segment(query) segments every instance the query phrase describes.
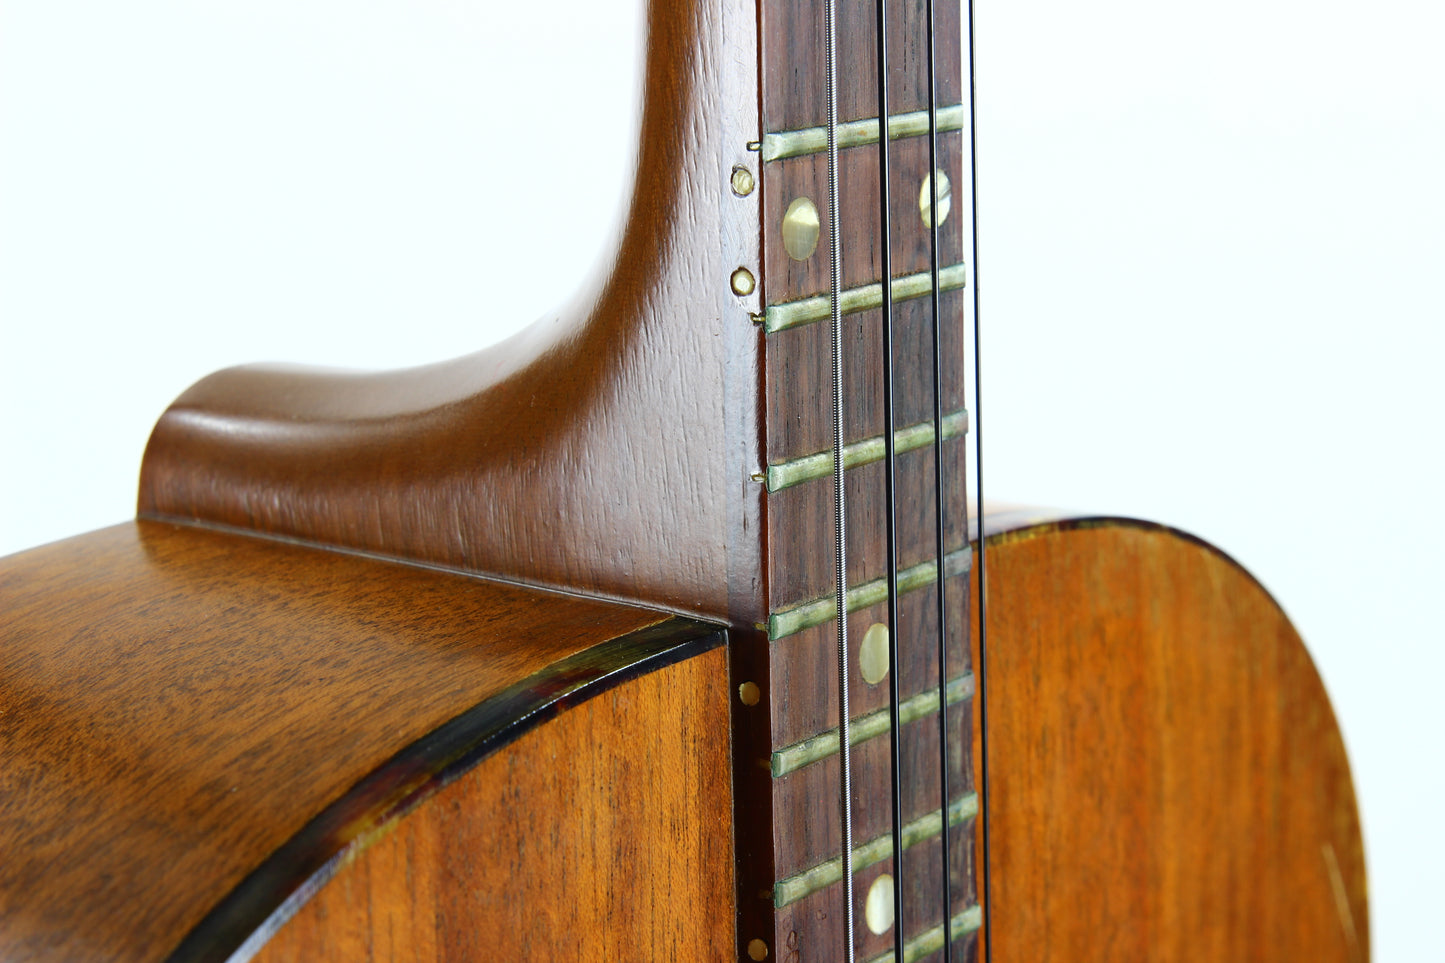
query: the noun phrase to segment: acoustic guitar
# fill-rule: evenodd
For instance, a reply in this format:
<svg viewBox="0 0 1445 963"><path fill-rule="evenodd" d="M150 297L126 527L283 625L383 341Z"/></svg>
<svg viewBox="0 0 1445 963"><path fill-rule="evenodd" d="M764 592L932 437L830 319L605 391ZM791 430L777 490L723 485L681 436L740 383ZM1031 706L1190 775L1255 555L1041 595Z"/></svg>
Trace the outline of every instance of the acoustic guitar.
<svg viewBox="0 0 1445 963"><path fill-rule="evenodd" d="M1363 852L1347 758L1325 693L1300 639L1260 584L1208 543L1154 523L989 507L965 481L980 414L966 393L971 272L963 195L971 181L969 95L958 43L967 19L952 0L656 0L649 6L638 184L612 265L563 312L482 353L419 369L368 375L252 365L200 380L160 417L144 457L136 521L0 560L0 960L410 960L533 959L1364 961L1370 948Z"/></svg>

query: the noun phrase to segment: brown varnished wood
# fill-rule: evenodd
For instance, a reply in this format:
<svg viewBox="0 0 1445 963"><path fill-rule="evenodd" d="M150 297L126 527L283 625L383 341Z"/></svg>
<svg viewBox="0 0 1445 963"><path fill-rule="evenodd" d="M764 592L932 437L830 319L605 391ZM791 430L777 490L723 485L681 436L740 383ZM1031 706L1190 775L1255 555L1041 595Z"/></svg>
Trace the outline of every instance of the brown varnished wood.
<svg viewBox="0 0 1445 963"><path fill-rule="evenodd" d="M657 612L225 533L142 520L13 556L0 567L0 878L0 957L70 959L101 952L110 960L161 960L231 901L254 918L258 898L274 907L330 859L363 837L381 815L429 791L465 758L466 745L430 749L452 720L503 697L535 707L553 703L526 699L529 684L552 696L597 671L585 658L604 644L676 622ZM574 667L555 680L546 672L558 665ZM268 858L267 879L250 879ZM214 940L193 958L210 958Z"/></svg>
<svg viewBox="0 0 1445 963"><path fill-rule="evenodd" d="M141 467L140 515L200 520L643 602L748 623L759 620L760 492L750 476L761 462L756 359L760 334L749 318L757 300L733 296L726 281L734 263L756 263L757 198L736 198L726 185L733 161L755 160L745 146L757 136L754 9L743 1L672 0L649 4L647 52L636 185L615 255L587 289L519 335L482 353L416 370L371 374L257 366L220 371L189 389L161 416Z"/></svg>
<svg viewBox="0 0 1445 963"><path fill-rule="evenodd" d="M1368 958L1369 921L1360 826L1344 747L1320 679L1294 629L1263 588L1223 554L1169 530L1135 523L1079 522L1036 527L998 538L988 554L990 814L993 959L997 961L1240 960L1362 961Z"/></svg>
<svg viewBox="0 0 1445 963"><path fill-rule="evenodd" d="M763 24L763 113L767 130L786 130L826 124L826 51L823 42L824 0L763 0L758 4ZM838 91L840 120L846 121L876 116L876 42L874 38L875 6L872 0L839 0L837 10L839 63L844 70ZM926 62L924 4L896 4L889 5L890 112L896 113L924 109L927 105L928 76ZM961 103L960 45L960 5L955 2L936 3L938 105L942 106Z"/></svg>
<svg viewBox="0 0 1445 963"><path fill-rule="evenodd" d="M821 92L818 50L777 42L818 10L762 5L762 89L726 79L733 63L757 84L756 13L747 3L652 5L638 185L617 256L595 284L560 312L494 350L417 371L365 376L252 367L213 375L180 397L157 425L143 466L140 507L144 516L204 521L725 618L733 625L732 680L758 683L768 699L761 712L735 707L740 891L750 907L795 855L772 822L794 825L808 799L778 793L755 762L795 733L783 707L798 705L795 720L826 718L831 702L814 700L828 662L774 664L768 640L754 629L772 610L828 592L831 491L826 479L769 497L755 476L765 464L817 452L827 436L825 325L765 337L749 316L766 304L818 291L820 256L803 265L779 258L776 226L790 197L818 193L822 162L815 155L762 168L745 146L786 115L811 125ZM872 196L876 151L849 150L843 168L849 196L842 215L847 283L874 281L881 269ZM849 319L847 435L852 439L881 433L879 313ZM924 420L932 405L926 300L899 306L899 425ZM928 161L922 139L897 144L894 201L896 271L913 272L928 264L916 194ZM882 576L881 466L852 473L849 517L854 581ZM902 463L901 548L905 563L928 557L932 540L932 454L918 451ZM923 108L921 18L900 4L894 13L895 112ZM843 17L845 60L867 65L871 21L855 2ZM929 617L910 610L909 691L924 687ZM945 368L962 365L961 292L944 295ZM957 51L942 44L940 103L959 100ZM950 548L962 545L961 461L950 475ZM759 275L760 295L740 299L728 291L727 274L739 263ZM743 198L728 190L727 174L736 163L755 171L763 187ZM877 113L868 85L859 83L845 93L847 118ZM943 136L941 165L961 184L961 135ZM962 256L958 216L944 230L943 264ZM779 81L779 56L795 58L797 92ZM962 407L962 380L945 382L945 411ZM824 822L806 837L810 852L837 826ZM957 25L957 4L942 4L940 31ZM738 932L773 929L748 910ZM780 97L796 99L794 115L772 110ZM956 662L966 662L964 636L956 636Z"/></svg>
<svg viewBox="0 0 1445 963"><path fill-rule="evenodd" d="M726 657L719 649L628 682L523 737L504 754L491 757L426 802L331 880L260 952L257 963L302 963L306 961L447 961L501 958L527 960L730 960L734 923Z"/></svg>
<svg viewBox="0 0 1445 963"><path fill-rule="evenodd" d="M637 184L615 256L583 293L507 343L468 358L405 372L358 374L250 366L200 381L162 416L144 458L141 516L251 532L712 617L732 626L728 648L632 681L564 715L460 776L493 742L447 756L457 721L543 673L658 627L661 614L239 536L147 522L30 555L0 575L22 600L3 681L24 711L0 717L18 754L0 821L20 858L0 868L0 917L21 920L2 937L57 952L116 938L121 958L207 958L248 938L250 951L299 905L265 955L284 958L470 958L509 950L535 957L727 958L761 938L773 959L834 961L843 955L838 885L775 910L772 885L837 851L836 759L774 779L769 753L838 723L829 625L769 640L768 613L831 593L832 479L767 494L761 469L830 446L828 325L764 334L755 321L766 306L822 290L828 234L806 263L782 255L777 228L792 197L823 198L820 155L762 165L750 142L824 119L822 0L651 3ZM1338 732L1304 651L1267 595L1222 556L1162 528L1071 522L1026 526L1019 515L992 517L994 944L1000 959L1363 959L1369 948L1358 824ZM855 147L840 157L845 285L878 279L877 149ZM881 434L881 313L844 319L844 431L848 440ZM928 418L933 399L927 299L900 303L894 317L898 426ZM871 0L839 0L842 119L875 117ZM848 472L850 583L884 576L882 465ZM928 266L917 200L927 142L917 137L893 146L894 273ZM899 555L904 566L933 554L933 452L916 451L899 459ZM909 936L941 921L937 840L859 872L858 898L882 871L901 877ZM922 4L890 4L891 112L926 107ZM932 589L900 606L905 694L934 685ZM904 730L905 817L936 806L938 736L930 721ZM887 824L886 753L880 740L855 753L855 830L865 839ZM963 407L963 290L941 297L945 413ZM962 439L944 444L946 546L967 542ZM950 710L952 795L973 790L975 702ZM981 891L967 824L952 832L953 912L972 906ZM971 668L966 579L947 586L953 675ZM957 43L940 43L939 104L962 99ZM963 137L942 135L940 163L961 188ZM963 256L959 213L941 231L943 265ZM885 617L881 605L850 616L854 660L866 626ZM883 690L852 679L856 713L879 708ZM859 919L853 937L863 958L889 947ZM939 37L958 37L959 4L938 3ZM727 278L740 265L756 274L758 293L734 295ZM735 165L755 173L760 188L735 195L728 178ZM744 681L760 688L758 705L730 697ZM144 906L123 889L144 879Z"/></svg>

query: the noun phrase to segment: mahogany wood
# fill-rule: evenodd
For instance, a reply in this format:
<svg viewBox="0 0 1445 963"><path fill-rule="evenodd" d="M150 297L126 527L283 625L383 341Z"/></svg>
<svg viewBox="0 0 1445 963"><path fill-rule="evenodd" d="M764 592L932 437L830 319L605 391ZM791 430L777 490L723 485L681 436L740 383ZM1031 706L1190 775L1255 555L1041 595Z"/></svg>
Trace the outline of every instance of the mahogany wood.
<svg viewBox="0 0 1445 963"><path fill-rule="evenodd" d="M830 591L831 485L825 478L769 496L758 478L765 465L826 448L828 419L823 324L765 336L753 319L767 304L819 291L821 255L801 264L779 256L778 220L792 196L820 194L821 158L803 157L767 165L749 148L766 131L817 123L822 100L817 5L685 2L651 5L638 183L615 260L569 307L496 349L415 371L368 375L256 367L221 372L189 389L161 418L143 461L141 515L236 527L660 606L730 622L733 683L758 684L764 700L757 712L734 706L741 932L770 930L771 912L750 895L768 890L788 861L772 822L775 814L788 826L819 801L779 794L764 766L772 748L837 723L826 660L775 662L773 644L756 629L772 611ZM847 197L840 219L848 284L877 280L876 149L849 149L842 165ZM879 311L848 318L846 433L853 439L881 434ZM930 418L933 400L927 299L915 299L897 310L898 427ZM923 138L895 143L895 261L900 272L919 272L929 261L916 197L929 162ZM849 521L854 581L883 577L882 466L851 472ZM900 551L906 563L929 558L933 548L932 454L924 450L900 461ZM894 13L895 112L926 107L921 10L898 4ZM910 691L925 684L933 623L924 595L908 602L906 653ZM871 64L869 5L847 0L842 21L845 61ZM961 441L949 441L949 548L965 543ZM945 369L962 368L962 291L944 295ZM941 42L940 105L958 104L961 96L956 46ZM845 92L845 120L877 113L869 84ZM962 185L961 134L942 136L940 164ZM754 272L761 289L741 298L729 290L728 276L738 264ZM958 215L942 231L944 265L962 257ZM743 196L730 189L732 167L747 167L762 187ZM940 3L940 36L957 35L958 4ZM943 384L945 411L963 407L962 378ZM966 664L965 624L954 626L955 662ZM882 774L869 765L861 784L879 786ZM821 824L810 845L819 844L835 824Z"/></svg>
<svg viewBox="0 0 1445 963"><path fill-rule="evenodd" d="M182 959L223 957L261 927L282 902L378 826L433 790L461 766L579 696L686 645L718 644L715 630L651 611L246 537L143 520L9 557L0 567L0 913L0 958L161 960L187 938Z"/></svg>
<svg viewBox="0 0 1445 963"><path fill-rule="evenodd" d="M426 802L331 880L261 951L257 963L324 961L591 960L720 960L730 958L735 914L732 868L729 743L725 652L717 650L633 680L531 732L501 755L492 756Z"/></svg>
<svg viewBox="0 0 1445 963"><path fill-rule="evenodd" d="M744 0L672 0L650 4L636 186L614 258L570 304L499 346L458 360L405 371L371 374L257 366L220 371L189 389L160 417L141 467L140 515L206 521L652 604L747 624L763 618L755 585L760 567L761 493L751 477L761 463L756 298L732 294L727 275L739 263L757 267L758 196L738 197L726 186L734 163L757 165L747 143L757 140L755 9Z"/></svg>
<svg viewBox="0 0 1445 963"><path fill-rule="evenodd" d="M1074 522L1036 527L1000 537L988 557L993 959L999 962L1153 960L1364 961L1370 951L1365 869L1358 817L1344 747L1323 687L1294 629L1262 587L1221 552L1169 530L1137 523Z"/></svg>
<svg viewBox="0 0 1445 963"><path fill-rule="evenodd" d="M402 953L462 959L509 945L537 957L589 955L719 956L761 940L777 960L835 960L841 955L837 884L777 909L773 885L837 849L833 760L775 779L769 754L838 723L828 624L770 640L769 614L831 593L832 479L767 493L764 468L826 449L832 436L826 323L763 334L766 307L821 291L829 222L813 259L794 263L780 253L780 217L792 197L823 198L819 156L760 163L762 135L823 122L822 0L658 0L651 2L637 184L615 257L569 305L501 346L453 362L380 375L248 366L203 379L162 415L144 458L139 508L146 521L30 554L0 570L0 590L19 593L4 652L0 725L14 756L0 810L9 860L0 864L0 916L12 948L106 946L119 958L196 957L271 931L343 858L357 857L265 950L275 960ZM990 573L994 709L994 944L1002 959L1363 959L1368 952L1362 857L1347 768L1327 703L1297 639L1262 590L1220 555L1160 528L1028 522L1028 514L998 514ZM635 681L553 722L423 801L497 742L457 723L580 670L591 693L658 641L704 646L711 630L652 609L706 616L730 625L729 648ZM877 281L876 147L844 151L839 230L847 285ZM881 316L874 309L845 318L846 438L881 434ZM898 427L928 419L933 400L927 299L900 302L896 312ZM851 583L884 577L882 466L851 469L847 482ZM839 23L844 121L874 116L872 0L840 0ZM927 145L919 137L894 144L894 260L900 274L928 266L917 202ZM932 451L899 458L899 551L904 566L933 555ZM891 110L924 108L922 3L891 5ZM906 693L934 683L932 588L905 598L900 615ZM943 869L935 840L904 855L908 936L939 922L944 908L927 895ZM941 296L945 413L963 408L963 290ZM929 810L937 732L925 721L905 730L908 816ZM584 593L592 601L199 528L233 529ZM875 743L857 752L859 838L884 823L884 754ZM962 439L944 443L946 547L967 543ZM973 790L973 703L951 709L953 796ZM966 581L947 585L952 674L971 668ZM952 831L954 912L971 907L979 891L967 824ZM962 97L958 44L940 42L940 107ZM962 188L962 134L942 135L940 164ZM941 264L962 258L961 211L943 225ZM959 4L940 2L939 37L959 36ZM857 713L878 709L882 692L853 679ZM739 266L755 275L757 291L734 293L728 279ZM855 649L881 605L850 616ZM883 952L888 939L858 930L861 953ZM733 168L751 172L761 187L735 194ZM860 872L858 896L893 862ZM140 909L125 881L147 880ZM420 802L378 846L361 849ZM730 695L756 685L756 704ZM958 941L973 960L979 937Z"/></svg>

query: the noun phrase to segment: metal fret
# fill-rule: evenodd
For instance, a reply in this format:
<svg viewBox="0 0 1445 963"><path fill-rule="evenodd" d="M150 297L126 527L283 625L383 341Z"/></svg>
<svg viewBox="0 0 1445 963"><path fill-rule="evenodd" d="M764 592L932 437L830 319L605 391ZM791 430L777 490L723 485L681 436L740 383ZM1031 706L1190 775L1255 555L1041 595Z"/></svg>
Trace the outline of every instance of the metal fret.
<svg viewBox="0 0 1445 963"><path fill-rule="evenodd" d="M773 890L774 908L782 908L812 893L843 880L843 859L835 857L777 882ZM889 858L893 852L892 833L884 833L859 845L851 851L853 874ZM942 820L939 810L935 809L903 826L902 835L902 848L906 849L942 834ZM949 827L961 825L978 813L977 795L969 793L953 801L949 807L948 821Z"/></svg>
<svg viewBox="0 0 1445 963"><path fill-rule="evenodd" d="M839 734L836 727L773 752L771 758L771 772L776 779L836 754L839 746ZM849 736L850 745L855 746L889 732L891 728L890 710L886 707L856 717L853 721ZM937 689L930 689L904 700L899 707L899 718L903 725L927 717L939 711L939 697ZM946 690L947 705L960 704L974 694L974 680L970 673L949 681Z"/></svg>
<svg viewBox="0 0 1445 963"><path fill-rule="evenodd" d="M833 314L831 298L827 293L798 300L769 305L759 319L766 333L770 334L830 318ZM847 315L881 307L883 301L881 281L842 290L839 300L839 315ZM918 298L933 293L933 276L930 270L893 278L892 284L892 300L896 302ZM941 292L966 287L967 270L963 262L941 269L938 273L938 287Z"/></svg>
<svg viewBox="0 0 1445 963"><path fill-rule="evenodd" d="M821 126L765 134L760 145L764 163L783 159L821 153L827 149L827 127ZM838 124L836 130L838 148L872 145L878 142L879 123L877 117ZM926 135L929 130L929 112L925 110L890 115L888 126L889 140L895 140ZM942 108L938 112L938 131L962 130L966 116L965 107L961 104Z"/></svg>
<svg viewBox="0 0 1445 963"><path fill-rule="evenodd" d="M788 607L770 615L767 627L770 639L775 642L805 629L832 621L837 617L836 594ZM847 611L851 612L883 602L887 597L887 580L881 578L854 586L846 592ZM936 564L931 560L899 570L898 575L898 590L901 594L933 584L937 581ZM973 551L968 546L950 553L945 558L945 577L952 577L969 573Z"/></svg>
<svg viewBox="0 0 1445 963"><path fill-rule="evenodd" d="M765 477L768 492L776 492L812 480L830 475L834 467L834 454L829 450L768 466ZM886 452L884 435L877 435L845 446L843 452L844 469L851 469L882 460ZM897 429L894 434L895 453L903 453L932 445L934 441L934 425L932 420ZM947 440L968 433L968 414L965 409L950 414L943 419L943 439Z"/></svg>
<svg viewBox="0 0 1445 963"><path fill-rule="evenodd" d="M937 952L945 946L943 926L939 924L909 940L904 947L904 963L911 963ZM978 905L974 905L955 915L950 922L950 943L980 929L982 925L982 910ZM893 963L895 956L892 950L869 959L866 963Z"/></svg>

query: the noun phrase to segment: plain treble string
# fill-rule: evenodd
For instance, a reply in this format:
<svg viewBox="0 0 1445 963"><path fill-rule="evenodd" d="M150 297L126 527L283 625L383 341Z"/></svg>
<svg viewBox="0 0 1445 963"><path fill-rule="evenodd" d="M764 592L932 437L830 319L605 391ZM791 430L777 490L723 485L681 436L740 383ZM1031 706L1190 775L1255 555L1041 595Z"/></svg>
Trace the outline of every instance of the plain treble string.
<svg viewBox="0 0 1445 963"><path fill-rule="evenodd" d="M895 437L893 331L890 163L889 159L888 32L886 0L876 0L876 20L880 233L878 240L881 256L883 401L885 452L885 547L886 551L889 688L890 701L891 831L893 862L894 960L904 960L905 931L903 869L903 822L901 752L902 737L898 605L898 576L896 522L896 442Z"/></svg>
<svg viewBox="0 0 1445 963"><path fill-rule="evenodd" d="M980 294L978 248L977 124L976 93L976 56L973 0L968 0L969 129L969 160L972 228L971 234L974 371L974 407L973 428L975 452L975 490L978 531L977 571L978 597L978 645L979 661L976 671L977 688L975 697L978 709L980 753L980 769L978 819L982 845L978 876L981 881L981 899L984 948L984 963L989 963L993 943L989 931L990 914L989 753L988 749L986 615L987 586L985 560L984 508L982 456Z"/></svg>
<svg viewBox="0 0 1445 963"><path fill-rule="evenodd" d="M838 158L837 132L838 120L836 18L836 0L825 0L826 34L827 139L828 203L830 246L830 295L831 307L834 482L837 651L839 708L841 852L844 910L843 915L845 960L850 963L855 959L853 943L854 919L851 799L851 734L848 682L847 578L844 469L841 289L841 243L839 227Z"/></svg>
<svg viewBox="0 0 1445 963"><path fill-rule="evenodd" d="M949 772L949 736L947 688L947 610L945 584L945 481L943 449L943 387L939 269L939 179L937 128L937 90L935 52L935 0L926 0L929 143L929 211L932 329L934 420L935 512L935 546L937 573L937 639L940 763L940 811L943 815L941 834L942 858L943 962L952 963L952 940L951 847L947 815L950 801ZM903 957L900 951L894 958L901 961Z"/></svg>

